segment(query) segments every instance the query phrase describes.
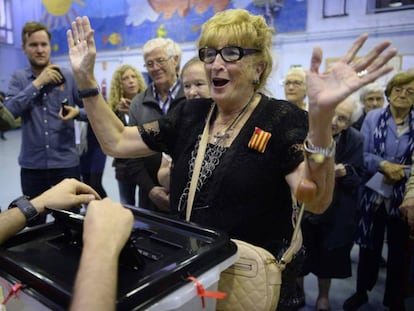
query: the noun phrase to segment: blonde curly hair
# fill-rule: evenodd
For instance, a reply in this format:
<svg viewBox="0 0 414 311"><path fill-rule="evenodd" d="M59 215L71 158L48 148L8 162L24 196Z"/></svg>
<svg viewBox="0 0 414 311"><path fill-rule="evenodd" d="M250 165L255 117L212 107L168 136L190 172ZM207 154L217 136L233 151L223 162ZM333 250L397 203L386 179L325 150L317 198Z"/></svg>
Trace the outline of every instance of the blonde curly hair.
<svg viewBox="0 0 414 311"><path fill-rule="evenodd" d="M259 80L255 85L255 90L261 89L265 89L266 81L272 70L273 62L271 49L272 47L272 38L275 30L267 25L263 16L259 15L254 15L243 9L230 9L217 13L202 26L201 34L198 41L198 48L209 47L219 47L223 42L228 46L238 46L244 48L250 48L257 49L261 52L252 55L257 62L262 61L266 66Z"/></svg>
<svg viewBox="0 0 414 311"><path fill-rule="evenodd" d="M121 98L123 97L123 92L121 83L122 81L122 76L128 69L132 70L135 74L137 78L138 82L138 86L139 88L137 94L143 92L147 86L144 78L141 72L132 65L125 64L118 67L113 74L110 87L110 91L108 101L108 103L113 111L116 111Z"/></svg>

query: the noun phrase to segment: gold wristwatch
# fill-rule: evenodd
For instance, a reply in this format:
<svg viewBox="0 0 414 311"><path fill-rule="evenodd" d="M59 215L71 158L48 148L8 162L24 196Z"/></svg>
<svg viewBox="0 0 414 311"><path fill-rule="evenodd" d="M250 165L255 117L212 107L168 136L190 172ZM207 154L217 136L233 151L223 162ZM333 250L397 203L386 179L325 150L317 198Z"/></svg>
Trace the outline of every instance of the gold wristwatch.
<svg viewBox="0 0 414 311"><path fill-rule="evenodd" d="M332 138L330 145L327 147L319 147L314 145L308 137L305 138L303 145L304 153L306 158L311 161L320 164L324 163L327 158L332 158L335 156L336 144L334 140Z"/></svg>

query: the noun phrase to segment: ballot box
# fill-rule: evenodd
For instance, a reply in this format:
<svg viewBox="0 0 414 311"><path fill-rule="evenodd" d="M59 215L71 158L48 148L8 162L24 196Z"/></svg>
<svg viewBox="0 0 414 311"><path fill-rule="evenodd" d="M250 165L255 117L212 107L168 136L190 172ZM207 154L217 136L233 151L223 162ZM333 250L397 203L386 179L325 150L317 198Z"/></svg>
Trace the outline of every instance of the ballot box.
<svg viewBox="0 0 414 311"><path fill-rule="evenodd" d="M197 294L197 285L187 278L192 275L201 283L206 290L216 290L220 273L237 260L237 247L224 232L186 222L143 209L131 207L135 216L133 232L121 254L118 272L117 310L202 310L201 298ZM0 247L0 297L2 301L13 291L4 307L8 310L67 310L72 296L73 288L82 248L82 237L83 215L62 211L52 211L54 220L49 223L28 229L12 238ZM215 310L216 299L206 297L205 301L206 305L204 310Z"/></svg>

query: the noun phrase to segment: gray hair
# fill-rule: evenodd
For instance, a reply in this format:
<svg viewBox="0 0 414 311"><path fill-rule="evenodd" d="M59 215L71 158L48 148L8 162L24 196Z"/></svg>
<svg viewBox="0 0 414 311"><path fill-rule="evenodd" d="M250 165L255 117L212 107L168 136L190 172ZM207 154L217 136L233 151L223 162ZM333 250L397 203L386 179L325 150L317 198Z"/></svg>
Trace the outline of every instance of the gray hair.
<svg viewBox="0 0 414 311"><path fill-rule="evenodd" d="M382 92L380 93L384 94L384 89L381 85L376 82L374 82L364 86L364 87L360 89L359 94L360 101L361 105L364 105L365 97L369 94L376 92Z"/></svg>
<svg viewBox="0 0 414 311"><path fill-rule="evenodd" d="M144 44L143 49L143 53L144 57L148 54L152 52L154 50L158 48L163 48L168 56L178 56L179 59L181 59L181 54L182 52L178 45L172 40L168 38L156 38L149 40Z"/></svg>
<svg viewBox="0 0 414 311"><path fill-rule="evenodd" d="M299 66L295 66L297 67L291 67L288 72L287 71L286 77L293 74L296 75L297 75L303 78L303 82L306 83L306 72L304 68Z"/></svg>
<svg viewBox="0 0 414 311"><path fill-rule="evenodd" d="M347 97L344 101L350 101L353 105L353 110L350 119L350 123L352 124L356 122L360 117L362 114L362 110L363 110L361 105L359 105L357 95L354 93Z"/></svg>

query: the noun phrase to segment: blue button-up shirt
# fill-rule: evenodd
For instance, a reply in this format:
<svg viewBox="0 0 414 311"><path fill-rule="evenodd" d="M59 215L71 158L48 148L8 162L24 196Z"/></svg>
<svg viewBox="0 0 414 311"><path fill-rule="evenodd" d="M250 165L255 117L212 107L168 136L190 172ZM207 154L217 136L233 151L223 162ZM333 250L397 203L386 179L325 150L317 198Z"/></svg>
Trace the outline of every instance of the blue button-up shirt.
<svg viewBox="0 0 414 311"><path fill-rule="evenodd" d="M166 101L164 102L161 95L158 92L154 83L152 83L152 90L154 98L157 100L159 106L165 115L168 111L171 103L171 101L175 99L182 85L181 79L179 76L173 85L169 90L168 92Z"/></svg>
<svg viewBox="0 0 414 311"><path fill-rule="evenodd" d="M77 105L83 107L82 102L78 95L77 87L72 74L67 68L60 68L62 73L66 80L64 84L56 87L46 93L36 89L32 82L36 78L30 68L17 70L12 76L9 85L5 102L6 106L15 117L21 117L22 125L22 133L21 148L18 160L19 164L22 168L33 169L44 169L65 168L74 167L79 165L79 156L76 148L75 139L74 120L63 121L59 118L58 114L61 107L61 103L66 97L68 100L68 104L73 106ZM86 120L86 115L82 108L79 119Z"/></svg>
<svg viewBox="0 0 414 311"><path fill-rule="evenodd" d="M371 111L366 115L361 128L361 132L364 136L364 161L367 172L370 177L377 172L382 161L389 161L393 163L399 163L401 159L404 155L407 148L410 137L410 132L408 127L403 133L399 133L393 117L389 117L388 123L387 136L385 140L385 153L383 157L375 153L374 148L374 132L381 114L386 108L379 108Z"/></svg>

